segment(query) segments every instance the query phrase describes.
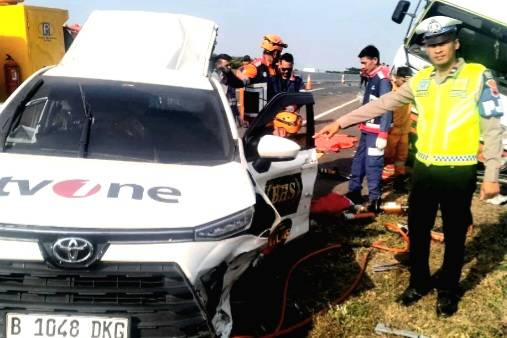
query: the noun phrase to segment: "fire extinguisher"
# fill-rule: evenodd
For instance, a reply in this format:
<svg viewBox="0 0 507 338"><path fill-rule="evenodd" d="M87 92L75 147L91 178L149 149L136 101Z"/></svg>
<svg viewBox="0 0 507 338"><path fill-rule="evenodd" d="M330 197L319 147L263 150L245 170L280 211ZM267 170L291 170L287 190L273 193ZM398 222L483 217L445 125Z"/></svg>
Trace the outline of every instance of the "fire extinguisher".
<svg viewBox="0 0 507 338"><path fill-rule="evenodd" d="M5 79L6 91L7 95L12 94L21 83L21 70L19 65L8 53L5 62L4 67Z"/></svg>

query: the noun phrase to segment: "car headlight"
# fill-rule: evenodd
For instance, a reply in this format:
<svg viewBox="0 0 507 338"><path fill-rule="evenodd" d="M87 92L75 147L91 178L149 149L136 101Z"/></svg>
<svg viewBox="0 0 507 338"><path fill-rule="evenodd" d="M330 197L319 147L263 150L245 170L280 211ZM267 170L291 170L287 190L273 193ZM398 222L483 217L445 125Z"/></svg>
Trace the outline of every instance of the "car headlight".
<svg viewBox="0 0 507 338"><path fill-rule="evenodd" d="M232 215L197 228L195 231L195 241L203 241L220 240L232 236L249 228L252 222L254 212L254 208L253 206Z"/></svg>

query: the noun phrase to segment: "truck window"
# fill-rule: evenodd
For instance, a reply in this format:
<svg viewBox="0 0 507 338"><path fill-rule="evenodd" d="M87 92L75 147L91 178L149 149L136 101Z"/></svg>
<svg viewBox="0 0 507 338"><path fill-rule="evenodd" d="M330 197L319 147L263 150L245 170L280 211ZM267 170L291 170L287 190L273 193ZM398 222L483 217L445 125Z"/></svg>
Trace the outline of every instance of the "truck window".
<svg viewBox="0 0 507 338"><path fill-rule="evenodd" d="M501 25L457 8L436 1L421 20L430 17L439 15L453 17L463 22L458 33L458 37L461 43L461 47L458 52L458 56L462 57L468 62L475 62L480 63L490 69L497 80L499 85L499 89L502 94L507 95L507 27ZM427 60L427 57L421 40L421 36L413 35L409 43L409 52Z"/></svg>
<svg viewBox="0 0 507 338"><path fill-rule="evenodd" d="M203 165L213 165L230 161L234 150L232 138L220 100L214 91L111 81L49 77L45 77L43 84L29 101L14 118L3 150L7 152L60 156L80 157L80 142L82 142L88 114L91 118L88 142L88 158L166 163L179 163Z"/></svg>

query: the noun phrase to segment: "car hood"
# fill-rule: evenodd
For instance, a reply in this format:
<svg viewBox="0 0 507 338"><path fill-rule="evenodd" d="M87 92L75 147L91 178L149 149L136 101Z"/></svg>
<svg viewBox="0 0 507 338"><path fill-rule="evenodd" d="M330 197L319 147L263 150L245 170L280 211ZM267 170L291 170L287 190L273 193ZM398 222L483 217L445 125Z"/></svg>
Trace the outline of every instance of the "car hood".
<svg viewBox="0 0 507 338"><path fill-rule="evenodd" d="M201 225L228 216L255 204L255 194L248 174L242 163L232 162L215 166L174 165L57 157L8 154L0 154L0 202L2 209L0 216L0 223L7 224L28 225L75 228L130 229L153 229L186 228Z"/></svg>
<svg viewBox="0 0 507 338"><path fill-rule="evenodd" d="M209 62L215 43L218 26L212 21L187 15L141 11L93 11L60 63L66 69L75 76L86 75L89 71L97 74L102 71L109 76L115 72L139 73L156 71L161 72L169 70L181 72L189 76L193 75L206 76L208 72Z"/></svg>

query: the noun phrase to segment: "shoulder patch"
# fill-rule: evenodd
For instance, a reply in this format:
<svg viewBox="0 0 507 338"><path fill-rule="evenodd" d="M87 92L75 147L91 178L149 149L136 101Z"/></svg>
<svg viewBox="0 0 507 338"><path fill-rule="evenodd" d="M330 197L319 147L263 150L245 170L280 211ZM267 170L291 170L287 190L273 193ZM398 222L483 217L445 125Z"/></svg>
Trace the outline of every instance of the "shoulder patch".
<svg viewBox="0 0 507 338"><path fill-rule="evenodd" d="M485 84L490 90L492 96L495 97L499 97L499 92L496 81L493 79L488 79L485 83Z"/></svg>

